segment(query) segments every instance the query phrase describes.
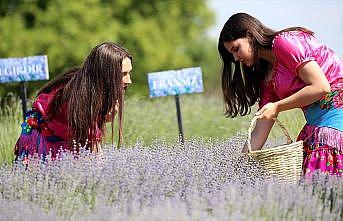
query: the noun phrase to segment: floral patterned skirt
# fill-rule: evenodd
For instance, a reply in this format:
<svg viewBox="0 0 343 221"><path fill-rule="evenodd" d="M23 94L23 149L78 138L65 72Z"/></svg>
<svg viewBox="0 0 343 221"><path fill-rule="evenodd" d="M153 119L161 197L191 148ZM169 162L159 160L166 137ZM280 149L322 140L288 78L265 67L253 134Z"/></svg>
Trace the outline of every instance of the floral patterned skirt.
<svg viewBox="0 0 343 221"><path fill-rule="evenodd" d="M317 170L329 175L342 176L343 172L343 90L339 89L331 92L305 110L305 115L307 123L303 128L298 137L298 140L304 140L304 152L303 171L305 177L311 177L313 173Z"/></svg>

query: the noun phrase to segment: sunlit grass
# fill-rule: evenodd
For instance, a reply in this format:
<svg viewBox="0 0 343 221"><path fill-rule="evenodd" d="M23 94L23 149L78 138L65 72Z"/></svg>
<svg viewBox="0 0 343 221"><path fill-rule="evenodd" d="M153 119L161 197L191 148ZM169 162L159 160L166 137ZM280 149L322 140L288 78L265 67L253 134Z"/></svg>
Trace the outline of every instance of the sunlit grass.
<svg viewBox="0 0 343 221"><path fill-rule="evenodd" d="M13 159L13 148L17 140L20 133L20 125L22 121L22 107L17 97L10 94L4 98L0 98L0 102L3 106L3 108L0 108L0 164L4 162L11 163Z"/></svg>
<svg viewBox="0 0 343 221"><path fill-rule="evenodd" d="M168 141L174 142L178 140L178 126L176 112L175 100L173 96L167 97L149 99L136 97L127 98L125 109L125 118L124 133L126 144L130 145L140 140L148 144L155 138L164 139ZM196 94L192 95L184 95L180 96L181 110L183 125L183 130L185 138L199 137L212 138L226 138L234 136L238 134L246 134L254 113L256 112L256 107L253 108L251 114L245 117L227 118L224 117L224 108L222 98L215 96L208 96L201 94ZM296 139L297 135L305 122L301 110L292 110L280 114L279 119L285 126L293 139ZM278 138L284 136L279 128L275 127L272 131L270 138Z"/></svg>

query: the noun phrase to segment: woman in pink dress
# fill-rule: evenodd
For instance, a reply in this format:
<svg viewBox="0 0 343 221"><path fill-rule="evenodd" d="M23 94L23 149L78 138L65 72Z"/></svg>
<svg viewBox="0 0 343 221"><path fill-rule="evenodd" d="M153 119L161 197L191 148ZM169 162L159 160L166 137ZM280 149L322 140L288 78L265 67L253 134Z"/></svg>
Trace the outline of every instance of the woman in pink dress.
<svg viewBox="0 0 343 221"><path fill-rule="evenodd" d="M225 24L220 34L218 45L218 50L223 61L222 82L222 88L226 110L226 116L234 117L239 114L243 116L249 113L252 105L259 101L259 109L256 114L259 118L252 133L251 144L253 150L261 149L265 142L274 123L274 119L280 112L296 108L302 108L307 122L297 138L304 141L304 153L303 170L305 177L310 177L316 169L326 174L342 176L343 170L343 70L343 63L333 51L315 38L313 32L305 28L293 27L279 31L275 31L263 25L259 20L245 13L238 13L231 16ZM245 147L242 151L247 151Z"/></svg>
<svg viewBox="0 0 343 221"><path fill-rule="evenodd" d="M95 46L79 68L74 68L59 76L54 79L41 88L31 110L26 113L25 121L21 124L22 132L15 146L15 151L16 160L20 160L26 165L29 156L37 156L45 159L49 153L54 160L60 150L67 150L78 151L79 146L83 146L93 151L97 151L101 143L105 128L105 123L109 121L112 122L112 142L113 140L113 125L115 113L118 113L119 128L118 129L120 143L122 139L123 105L124 92L127 86L131 84L130 73L132 69L131 56L127 50L114 43L106 42Z"/></svg>

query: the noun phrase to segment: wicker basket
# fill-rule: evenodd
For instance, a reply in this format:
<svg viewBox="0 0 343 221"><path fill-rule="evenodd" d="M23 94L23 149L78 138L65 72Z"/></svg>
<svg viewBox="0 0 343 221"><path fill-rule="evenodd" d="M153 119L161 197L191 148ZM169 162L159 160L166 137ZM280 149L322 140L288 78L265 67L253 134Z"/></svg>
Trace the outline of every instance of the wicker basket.
<svg viewBox="0 0 343 221"><path fill-rule="evenodd" d="M248 148L248 155L258 162L263 167L268 171L267 179L273 179L279 182L283 182L296 183L300 178L302 173L303 153L303 141L293 142L287 130L279 120L274 119L281 128L284 134L287 138L287 144L271 148L253 151L251 149L251 134L254 127L258 118L254 117L250 125L248 132L247 146Z"/></svg>

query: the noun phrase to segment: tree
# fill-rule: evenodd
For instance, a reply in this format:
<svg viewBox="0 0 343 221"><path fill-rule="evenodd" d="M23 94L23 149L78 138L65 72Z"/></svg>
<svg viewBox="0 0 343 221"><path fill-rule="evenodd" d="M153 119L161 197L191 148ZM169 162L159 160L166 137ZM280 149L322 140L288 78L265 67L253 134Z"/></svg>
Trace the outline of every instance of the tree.
<svg viewBox="0 0 343 221"><path fill-rule="evenodd" d="M216 58L214 42L208 39L206 31L213 22L213 14L208 8L205 0L168 0L164 1L156 0L87 0L83 1L69 0L39 0L23 1L17 0L15 1L2 1L0 8L0 57L19 57L43 54L48 54L50 78L70 67L79 65L92 47L103 41L113 41L119 43L130 51L134 57L134 68L133 79L135 83L132 88L131 93L147 94L146 72L196 66L210 67L210 62L214 62Z"/></svg>

